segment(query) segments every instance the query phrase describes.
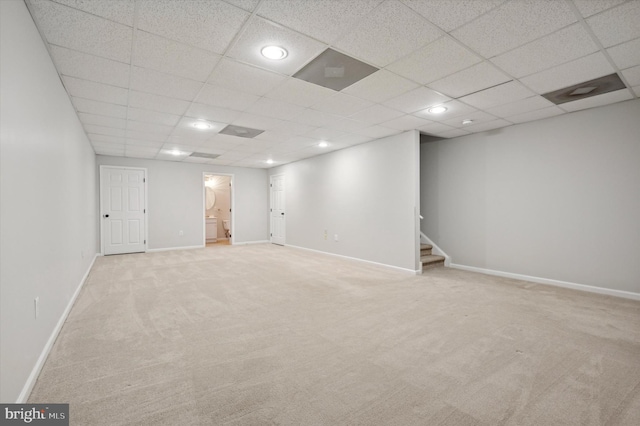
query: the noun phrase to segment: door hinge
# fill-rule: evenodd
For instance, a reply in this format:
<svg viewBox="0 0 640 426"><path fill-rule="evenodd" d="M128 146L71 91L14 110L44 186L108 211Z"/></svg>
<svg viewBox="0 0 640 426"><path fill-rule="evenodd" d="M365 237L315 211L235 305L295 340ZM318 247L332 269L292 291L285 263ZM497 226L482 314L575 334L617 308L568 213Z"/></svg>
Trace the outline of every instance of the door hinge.
<svg viewBox="0 0 640 426"><path fill-rule="evenodd" d="M144 244L146 244L146 240L144 240Z"/></svg>
<svg viewBox="0 0 640 426"><path fill-rule="evenodd" d="M272 237L273 235L271 232L270 236Z"/></svg>
<svg viewBox="0 0 640 426"><path fill-rule="evenodd" d="M146 213L146 209L143 209L143 213Z"/></svg>
<svg viewBox="0 0 640 426"><path fill-rule="evenodd" d="M146 181L146 178L143 178L143 183L147 182Z"/></svg>
<svg viewBox="0 0 640 426"><path fill-rule="evenodd" d="M274 185L270 184L270 188L271 187Z"/></svg>

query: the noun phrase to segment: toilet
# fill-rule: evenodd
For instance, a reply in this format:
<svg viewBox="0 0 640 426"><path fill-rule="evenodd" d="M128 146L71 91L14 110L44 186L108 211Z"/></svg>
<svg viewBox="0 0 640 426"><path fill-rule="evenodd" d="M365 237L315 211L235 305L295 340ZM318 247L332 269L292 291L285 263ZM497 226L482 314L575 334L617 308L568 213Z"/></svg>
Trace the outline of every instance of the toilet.
<svg viewBox="0 0 640 426"><path fill-rule="evenodd" d="M225 232L225 235L228 239L230 236L230 225L229 220L225 219L226 220L222 220L222 224L224 232Z"/></svg>

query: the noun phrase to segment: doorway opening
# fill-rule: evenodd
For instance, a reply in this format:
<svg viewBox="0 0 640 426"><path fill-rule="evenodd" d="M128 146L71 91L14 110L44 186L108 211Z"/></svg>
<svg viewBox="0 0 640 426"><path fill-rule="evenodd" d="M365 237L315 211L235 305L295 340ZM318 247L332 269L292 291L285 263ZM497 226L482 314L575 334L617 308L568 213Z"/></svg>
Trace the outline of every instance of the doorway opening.
<svg viewBox="0 0 640 426"><path fill-rule="evenodd" d="M228 175L208 173L203 173L203 202L204 224L204 233L203 238L205 246L220 245L229 245L233 244L234 225L233 214L233 175Z"/></svg>

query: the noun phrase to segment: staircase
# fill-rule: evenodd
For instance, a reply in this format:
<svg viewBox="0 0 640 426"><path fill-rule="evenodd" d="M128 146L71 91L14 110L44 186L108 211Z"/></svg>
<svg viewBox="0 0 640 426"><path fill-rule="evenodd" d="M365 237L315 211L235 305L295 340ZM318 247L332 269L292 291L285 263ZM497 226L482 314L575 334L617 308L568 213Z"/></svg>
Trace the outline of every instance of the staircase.
<svg viewBox="0 0 640 426"><path fill-rule="evenodd" d="M437 255L432 255L432 245L428 244L421 244L420 250L422 269L423 274L427 270L442 266L444 266L445 257Z"/></svg>

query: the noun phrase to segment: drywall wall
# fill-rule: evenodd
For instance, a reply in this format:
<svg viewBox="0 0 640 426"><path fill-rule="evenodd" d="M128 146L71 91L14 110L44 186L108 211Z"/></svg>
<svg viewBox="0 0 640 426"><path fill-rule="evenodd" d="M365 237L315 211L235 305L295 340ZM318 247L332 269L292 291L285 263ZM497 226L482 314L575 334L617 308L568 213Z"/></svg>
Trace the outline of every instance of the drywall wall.
<svg viewBox="0 0 640 426"><path fill-rule="evenodd" d="M640 294L640 151L640 100L633 100L468 136L421 144L421 210L424 217L421 230L452 257L452 263Z"/></svg>
<svg viewBox="0 0 640 426"><path fill-rule="evenodd" d="M270 169L270 175L285 174L286 244L361 259L414 271L418 269L418 240L419 230L417 209L419 205L419 136L417 130L404 133ZM333 240L337 233L338 241ZM327 230L327 239L323 236Z"/></svg>
<svg viewBox="0 0 640 426"><path fill-rule="evenodd" d="M98 166L103 165L147 168L148 208L148 249L161 249L199 246L203 245L204 225L204 174L233 174L233 210L232 237L234 243L242 243L268 240L268 226L266 213L268 206L268 178L266 169L230 167L193 163L105 156L99 155L95 159Z"/></svg>
<svg viewBox="0 0 640 426"><path fill-rule="evenodd" d="M97 250L95 158L92 150L40 36L24 3L20 1L0 1L0 195L0 402L16 402L54 331L93 260ZM39 315L35 317L34 300L39 297Z"/></svg>

